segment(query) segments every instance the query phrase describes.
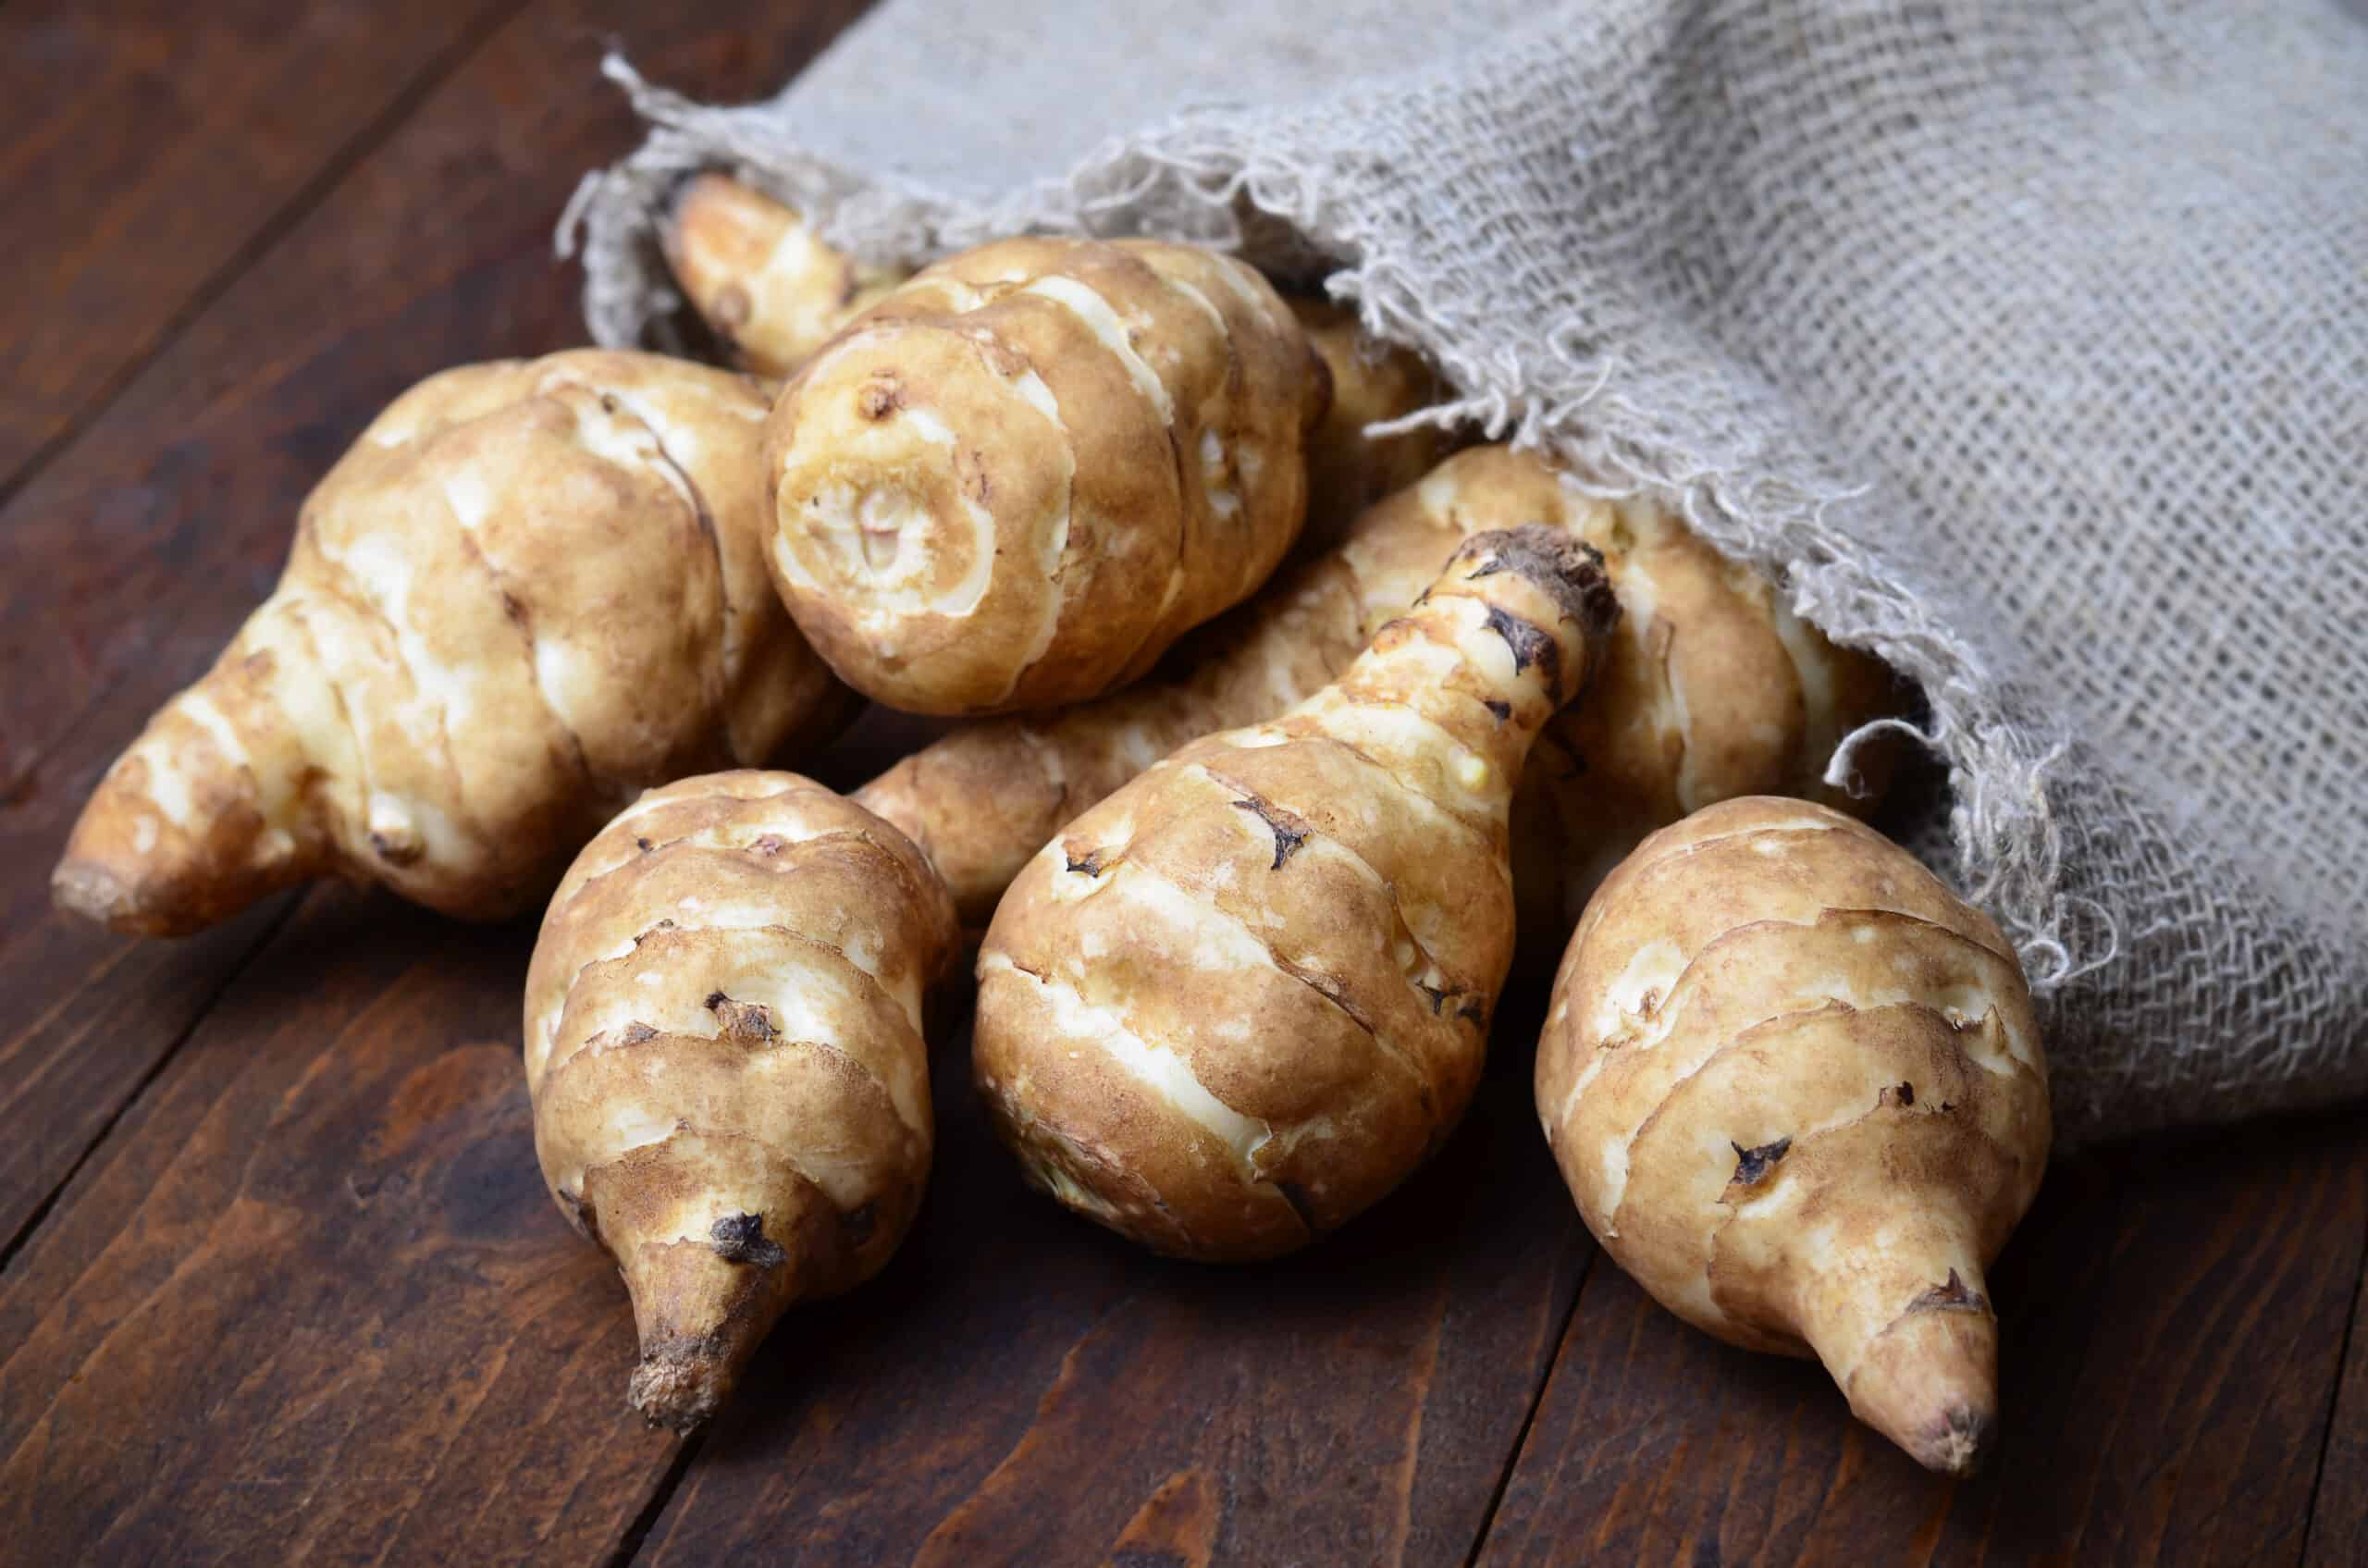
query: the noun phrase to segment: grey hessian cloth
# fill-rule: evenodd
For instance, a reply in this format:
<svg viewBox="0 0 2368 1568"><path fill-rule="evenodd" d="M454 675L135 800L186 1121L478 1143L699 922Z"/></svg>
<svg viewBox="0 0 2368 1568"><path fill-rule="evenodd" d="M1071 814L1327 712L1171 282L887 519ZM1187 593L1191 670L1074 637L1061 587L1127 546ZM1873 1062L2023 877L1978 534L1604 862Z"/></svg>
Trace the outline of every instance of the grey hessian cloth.
<svg viewBox="0 0 2368 1568"><path fill-rule="evenodd" d="M642 341L673 303L651 240L653 211L683 169L717 165L753 176L871 260L920 260L1014 230L1149 232L1227 243L1359 306L1369 330L1426 351L1459 394L1439 414L1558 451L1591 487L1663 497L1731 554L1783 574L1803 614L1917 679L1955 791L1923 848L2016 936L2043 1006L2062 1142L2327 1102L2368 1093L2368 31L2324 0L1985 0L1794 5L1620 0L1545 7L1477 0L1298 6L1268 1L888 0L773 103L704 109L611 67L655 128L639 154L586 181L563 232L583 248L592 332L603 343Z"/></svg>

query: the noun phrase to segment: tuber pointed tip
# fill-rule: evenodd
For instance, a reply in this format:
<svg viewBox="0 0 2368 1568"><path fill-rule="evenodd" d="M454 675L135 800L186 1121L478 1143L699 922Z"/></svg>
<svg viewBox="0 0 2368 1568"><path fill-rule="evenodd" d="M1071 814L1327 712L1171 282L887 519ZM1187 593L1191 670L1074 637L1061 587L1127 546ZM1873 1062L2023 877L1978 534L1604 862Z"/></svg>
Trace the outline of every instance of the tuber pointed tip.
<svg viewBox="0 0 2368 1568"><path fill-rule="evenodd" d="M70 852L55 868L50 883L53 900L58 908L111 927L137 913L130 886L104 866L79 858Z"/></svg>
<svg viewBox="0 0 2368 1568"><path fill-rule="evenodd" d="M1846 1388L1853 1414L1933 1472L1960 1477L1972 1475L1987 1463L1997 1431L1996 1322L1984 1303L1980 1308L1914 1306L1875 1340Z"/></svg>
<svg viewBox="0 0 2368 1568"><path fill-rule="evenodd" d="M686 1435L710 1420L732 1391L753 1343L735 1353L711 1340L672 1341L646 1350L628 1384L628 1401L652 1427L661 1426Z"/></svg>
<svg viewBox="0 0 2368 1568"><path fill-rule="evenodd" d="M688 1432L708 1420L730 1396L759 1345L795 1295L796 1231L784 1226L781 1241L771 1239L758 1213L727 1214L714 1221L709 1238L631 1246L623 1255L623 1275L635 1315L642 1353L628 1388L628 1401L653 1425Z"/></svg>
<svg viewBox="0 0 2368 1568"><path fill-rule="evenodd" d="M1958 1478L1970 1477L1985 1466L1992 1450L1997 1423L1994 1412L1960 1405L1944 1413L1938 1422L1915 1435L1915 1440L1902 1445L1911 1456L1929 1470Z"/></svg>
<svg viewBox="0 0 2368 1568"><path fill-rule="evenodd" d="M138 876L126 876L103 860L81 856L71 846L52 873L50 885L54 904L62 910L88 920L121 935L171 939L194 934L222 916L175 888L163 889Z"/></svg>

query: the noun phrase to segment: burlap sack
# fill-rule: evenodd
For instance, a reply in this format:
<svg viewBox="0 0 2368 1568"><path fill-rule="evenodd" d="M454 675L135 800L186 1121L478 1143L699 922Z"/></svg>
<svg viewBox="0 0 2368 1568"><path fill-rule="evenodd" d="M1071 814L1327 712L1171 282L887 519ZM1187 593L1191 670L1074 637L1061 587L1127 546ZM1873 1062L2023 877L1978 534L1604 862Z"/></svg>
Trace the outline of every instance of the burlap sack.
<svg viewBox="0 0 2368 1568"><path fill-rule="evenodd" d="M1258 1L888 0L774 103L711 110L648 86L610 62L656 129L632 159L587 179L563 233L582 243L593 335L608 344L640 340L674 304L652 241L653 213L683 170L717 165L753 176L872 260L918 259L1019 228L1172 234L1236 245L1273 270L1320 275L1378 332L1429 352L1461 395L1438 414L1554 449L1593 485L1666 497L1724 549L1785 575L1802 613L1918 679L1955 794L1933 837L1946 870L2013 932L2044 1006L2064 1142L2333 1101L2368 1086L2368 31L2324 0L1980 0L1770 6L1620 0L1544 7L1479 0L1290 6Z"/></svg>

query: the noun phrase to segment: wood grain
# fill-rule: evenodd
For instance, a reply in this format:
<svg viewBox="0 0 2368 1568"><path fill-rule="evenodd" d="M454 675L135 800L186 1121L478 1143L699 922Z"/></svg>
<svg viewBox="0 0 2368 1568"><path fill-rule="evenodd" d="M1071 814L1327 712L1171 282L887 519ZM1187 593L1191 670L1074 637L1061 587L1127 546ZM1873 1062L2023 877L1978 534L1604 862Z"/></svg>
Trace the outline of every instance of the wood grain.
<svg viewBox="0 0 2368 1568"><path fill-rule="evenodd" d="M519 0L413 0L400 7L359 0L293 6L283 0L213 0L197 28L184 0L10 0L7 49L0 56L0 207L8 214L8 244L0 247L0 489L149 352L182 314L241 260L246 248L376 133L377 122Z"/></svg>
<svg viewBox="0 0 2368 1568"><path fill-rule="evenodd" d="M2300 1555L2328 1401L2368 1224L2368 1137L2349 1117L2111 1153L2056 1171L1994 1278L2007 1318L2002 1383L2008 1428L1992 1474L1955 1488L1928 1474L1854 1422L1819 1367L1732 1351L1684 1327L1609 1264L1592 1274L1479 1562L1486 1567L1584 1562L2291 1562Z"/></svg>
<svg viewBox="0 0 2368 1568"><path fill-rule="evenodd" d="M2368 1282L2356 1290L2340 1377L2337 1385L2311 1511L2304 1560L2312 1568L2353 1568L2368 1561Z"/></svg>
<svg viewBox="0 0 2368 1568"><path fill-rule="evenodd" d="M859 6L836 0L787 11L762 0L705 6L694 32L626 0L539 0L498 31L394 133L215 301L0 512L0 537L22 569L0 573L0 770L15 781L0 796L0 990L24 1022L0 1049L0 1117L33 1130L0 1155L0 1238L14 1236L253 949L271 910L185 946L131 945L50 911L45 880L81 799L157 704L201 672L276 579L302 496L379 407L408 384L452 363L561 348L580 340L575 275L550 258L550 226L579 172L631 147L635 129L624 101L595 73L602 44L622 42L655 75L722 98L756 94L791 73Z"/></svg>
<svg viewBox="0 0 2368 1568"><path fill-rule="evenodd" d="M1435 1167L1350 1228L1301 1257L1252 1271L1156 1260L1027 1191L979 1115L961 1048L939 1062L940 1152L931 1196L917 1231L883 1276L851 1298L787 1319L652 1529L639 1562L666 1565L719 1562L1153 1564L1461 1562L1478 1529L1592 1249L1560 1194L1529 1107L1524 1063L1492 1074L1474 1114Z"/></svg>
<svg viewBox="0 0 2368 1568"><path fill-rule="evenodd" d="M516 985L530 932L506 931L460 944L442 924L381 895L323 891L224 999L71 1189L0 1286L0 1531L24 1562L209 1561L598 1561L623 1534L663 1469L672 1443L628 1418L620 1395L633 1339L612 1268L563 1227L536 1175L516 1045Z"/></svg>

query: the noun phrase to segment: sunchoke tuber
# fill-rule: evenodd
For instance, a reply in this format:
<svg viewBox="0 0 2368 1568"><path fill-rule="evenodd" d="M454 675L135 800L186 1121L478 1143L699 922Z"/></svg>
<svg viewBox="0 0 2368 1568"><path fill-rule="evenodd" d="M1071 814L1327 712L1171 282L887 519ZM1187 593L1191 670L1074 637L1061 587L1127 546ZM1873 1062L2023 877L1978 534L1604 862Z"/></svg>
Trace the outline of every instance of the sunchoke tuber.
<svg viewBox="0 0 2368 1568"><path fill-rule="evenodd" d="M1071 1207L1161 1251L1210 1259L1271 1257L1330 1231L1390 1191L1439 1143L1469 1103L1514 937L1506 815L1525 753L1546 719L1586 683L1596 647L1617 611L1594 552L1564 533L1533 526L1468 538L1408 615L1382 628L1339 680L1269 723L1200 739L1085 812L1031 859L998 907L978 962L975 1072L992 1116L1034 1182Z"/></svg>
<svg viewBox="0 0 2368 1568"><path fill-rule="evenodd" d="M736 364L752 374L782 378L794 373L817 349L908 275L865 265L817 240L796 211L733 178L709 171L687 179L674 196L660 235L670 267L693 309ZM1286 301L1331 375L1333 396L1329 412L1308 438L1309 500L1304 540L1328 544L1364 507L1417 478L1450 449L1448 433L1427 426L1373 438L1365 428L1414 413L1443 395L1437 378L1418 353L1365 339L1353 314L1325 300L1287 294Z"/></svg>
<svg viewBox="0 0 2368 1568"><path fill-rule="evenodd" d="M751 373L775 378L789 376L825 341L901 280L898 274L865 265L817 240L796 211L735 179L711 171L693 177L676 192L660 231L669 265L690 303L738 364Z"/></svg>
<svg viewBox="0 0 2368 1568"><path fill-rule="evenodd" d="M1291 548L1306 511L1305 437L1327 406L1327 374L1281 299L1246 265L1197 248L1146 241L1014 240L970 250L917 274L831 340L783 389L767 429L768 473L776 522L770 559L782 596L812 642L848 683L891 707L939 714L1014 710L1084 699L1144 673L1183 632L1250 595Z"/></svg>
<svg viewBox="0 0 2368 1568"><path fill-rule="evenodd" d="M1837 739L1886 709L1892 685L1880 662L1833 646L1794 616L1767 579L1730 562L1649 503L1597 501L1569 488L1544 461L1500 446L1463 451L1363 515L1339 545L1185 643L1163 678L1056 714L1006 718L963 726L880 775L856 797L914 837L945 876L968 923L981 925L1028 858L1067 821L1167 753L1202 734L1267 720L1339 674L1381 624L1406 610L1458 540L1470 533L1536 521L1569 531L1602 550L1623 611L1587 698L1551 720L1513 807L1523 941L1548 968L1595 883L1646 833L1710 801L1743 793L1782 793L1848 801L1819 778Z"/></svg>
<svg viewBox="0 0 2368 1568"><path fill-rule="evenodd" d="M548 912L527 979L524 1035L537 1154L547 1183L573 1225L614 1257L635 1305L641 1355L629 1397L652 1421L686 1429L716 1410L762 1338L789 1303L850 1289L878 1270L898 1245L918 1206L931 1162L932 1127L923 1023L924 993L958 948L958 931L944 887L908 839L823 787L791 773L736 772L686 780L644 796L593 839L569 870Z"/></svg>
<svg viewBox="0 0 2368 1568"><path fill-rule="evenodd" d="M740 376L652 355L586 351L454 369L422 382L386 409L307 499L284 576L204 678L169 701L103 780L76 826L53 883L58 903L128 932L175 935L204 928L277 889L329 873L383 883L411 899L459 917L496 920L531 907L604 819L642 786L716 765L767 760L791 739L821 735L849 713L852 703L777 604L762 560L761 392Z"/></svg>
<svg viewBox="0 0 2368 1568"><path fill-rule="evenodd" d="M1711 1334L1746 1348L1821 1358L1860 1417L1930 1468L1962 1474L1980 1463L1994 1431L1997 1324L1984 1274L2029 1204L2041 1179L2051 1134L2045 1068L2024 975L1998 928L1872 828L1800 800L1745 797L1712 807L1651 836L1607 880L1587 907L1559 972L1535 1070L1540 1119L1586 1223L1611 1255L1664 1305Z"/></svg>

